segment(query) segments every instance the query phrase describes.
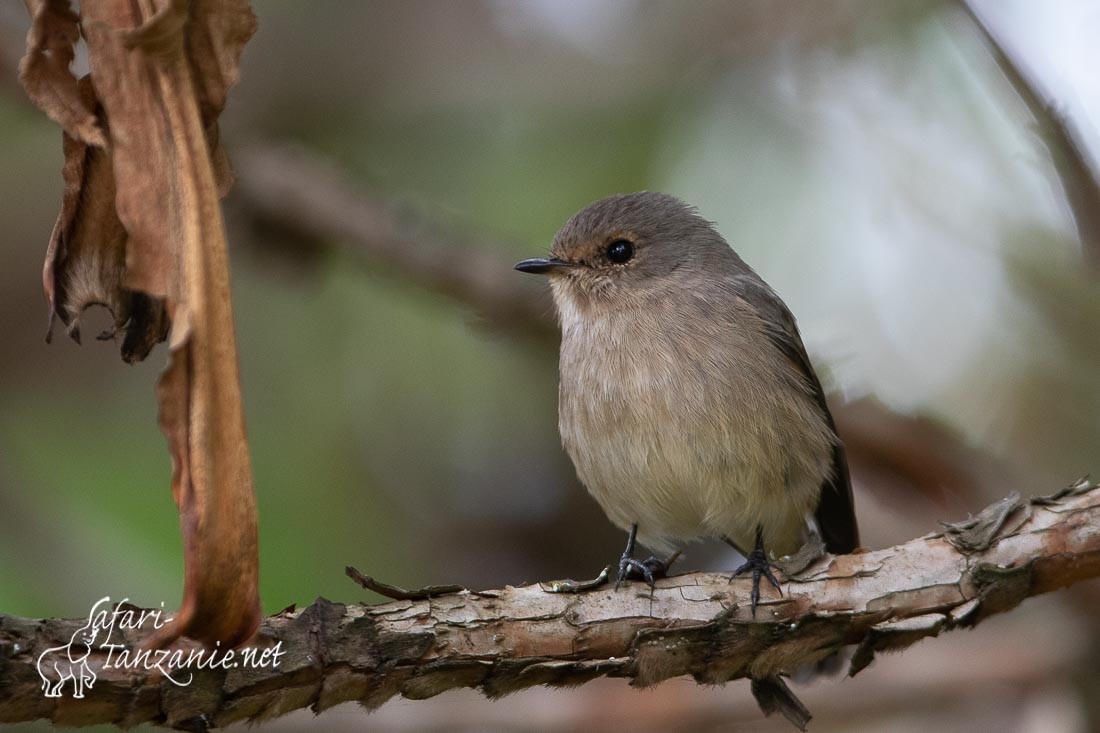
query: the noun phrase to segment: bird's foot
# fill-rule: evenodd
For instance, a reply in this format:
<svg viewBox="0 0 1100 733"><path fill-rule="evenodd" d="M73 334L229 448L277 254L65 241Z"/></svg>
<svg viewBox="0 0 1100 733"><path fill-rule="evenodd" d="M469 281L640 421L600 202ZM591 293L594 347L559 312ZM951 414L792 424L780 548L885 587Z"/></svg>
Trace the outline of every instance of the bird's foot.
<svg viewBox="0 0 1100 733"><path fill-rule="evenodd" d="M616 577L615 589L617 589L622 581L628 579L645 579L653 587L656 580L666 576L670 567L680 555L680 550L665 559L651 557L641 560L625 556L620 560L619 572ZM579 593L597 588L608 583L613 565L609 565L604 567L596 577L588 580L555 580L540 584L544 591L552 593Z"/></svg>
<svg viewBox="0 0 1100 733"><path fill-rule="evenodd" d="M781 586L772 571L773 565L769 560L763 546L762 533L758 529L756 537L756 543L753 551L748 554L746 562L736 569L730 579L731 580L743 574L751 571L753 583L750 599L752 615L754 619L760 595L760 583L761 577L766 577L775 588L782 595Z"/></svg>
<svg viewBox="0 0 1100 733"><path fill-rule="evenodd" d="M616 579L615 588L617 589L624 580L631 579L644 579L652 590L655 586L656 579L666 577L671 561L653 556L640 560L624 555L620 558L618 575Z"/></svg>
<svg viewBox="0 0 1100 733"><path fill-rule="evenodd" d="M640 561L634 557L634 551L638 527L637 523L633 523L629 532L626 546L619 562L619 567L614 588L617 590L623 581L629 578L640 578L646 580L652 592L656 580L665 576L673 562L679 557L680 551L674 552L667 560L652 556Z"/></svg>

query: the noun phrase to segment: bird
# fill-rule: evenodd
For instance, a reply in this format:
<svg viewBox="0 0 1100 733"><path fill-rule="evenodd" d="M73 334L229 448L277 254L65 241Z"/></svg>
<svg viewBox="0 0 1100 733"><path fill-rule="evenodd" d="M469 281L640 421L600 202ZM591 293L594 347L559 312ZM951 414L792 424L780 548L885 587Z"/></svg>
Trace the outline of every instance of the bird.
<svg viewBox="0 0 1100 733"><path fill-rule="evenodd" d="M548 257L522 260L514 269L548 277L561 333L559 361L559 433L580 480L614 525L629 533L615 582L641 576L652 586L687 543L714 538L730 545L746 559L730 578L752 572L752 616L759 602L761 576L781 592L772 559L796 551L809 536L811 520L829 552L845 555L860 546L846 453L793 315L781 298L692 206L669 194L645 191L604 197L575 213L554 236ZM637 542L660 554L637 559Z"/></svg>

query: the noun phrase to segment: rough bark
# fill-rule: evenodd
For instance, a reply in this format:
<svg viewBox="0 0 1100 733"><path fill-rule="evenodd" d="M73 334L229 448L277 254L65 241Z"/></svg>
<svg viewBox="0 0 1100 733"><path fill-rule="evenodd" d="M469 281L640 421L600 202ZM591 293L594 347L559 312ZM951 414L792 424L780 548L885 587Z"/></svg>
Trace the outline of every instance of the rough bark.
<svg viewBox="0 0 1100 733"><path fill-rule="evenodd" d="M795 705L781 678L848 645L856 645L849 672L863 671L879 651L902 649L926 637L974 625L1031 597L1100 575L1100 494L1095 483L1083 480L1053 495L1029 500L1012 495L966 521L895 547L843 556L795 556L784 563L783 597L770 593L753 619L747 605L748 581L719 574L689 573L658 581L654 592L635 582L617 591L605 588L577 594L550 593L548 583L475 592L465 590L374 605L332 603L321 598L305 609L288 609L267 618L261 631L271 645L280 642L284 653L278 668L198 670L190 685L179 688L154 675L135 675L102 668L102 656L93 651L90 661L99 678L83 700L43 698L36 662L42 650L66 643L82 621L0 617L0 723L46 718L61 725L152 722L179 728L204 728L244 720L262 720L307 706L318 712L349 700L373 709L398 693L409 699L427 698L456 687L475 687L492 699L532 685L577 685L600 676L622 677L641 687L685 674L706 685L748 677L762 707Z"/></svg>

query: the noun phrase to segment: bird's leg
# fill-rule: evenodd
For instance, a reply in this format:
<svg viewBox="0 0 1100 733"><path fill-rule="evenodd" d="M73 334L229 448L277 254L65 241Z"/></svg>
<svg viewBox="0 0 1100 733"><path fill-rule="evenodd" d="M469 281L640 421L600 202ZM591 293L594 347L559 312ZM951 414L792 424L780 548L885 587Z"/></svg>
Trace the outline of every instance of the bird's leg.
<svg viewBox="0 0 1100 733"><path fill-rule="evenodd" d="M761 576L765 576L782 596L782 591L779 583L772 572L772 566L769 561L763 545L762 528L758 526L756 532L755 548L746 555L746 562L734 571L732 579L748 571L752 572L753 584L751 594L751 605L752 615L755 620L755 613L759 598L759 589Z"/></svg>
<svg viewBox="0 0 1100 733"><path fill-rule="evenodd" d="M629 533L626 547L619 562L619 569L615 584L617 590L622 582L633 574L642 578L646 581L652 590L657 579L665 576L670 566L679 555L678 551L665 560L654 556L639 560L633 557L634 553L638 524L634 522Z"/></svg>

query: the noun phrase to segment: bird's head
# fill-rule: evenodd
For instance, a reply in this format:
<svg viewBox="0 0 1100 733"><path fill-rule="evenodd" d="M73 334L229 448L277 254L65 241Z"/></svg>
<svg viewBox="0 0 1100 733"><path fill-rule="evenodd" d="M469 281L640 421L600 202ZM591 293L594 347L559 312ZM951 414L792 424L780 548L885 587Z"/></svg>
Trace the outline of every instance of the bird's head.
<svg viewBox="0 0 1100 733"><path fill-rule="evenodd" d="M515 266L518 271L548 275L559 310L566 304L580 309L624 307L671 291L728 270L731 261L739 261L722 237L695 209L674 196L654 191L611 196L597 201L576 213L556 234L548 257L523 260Z"/></svg>

